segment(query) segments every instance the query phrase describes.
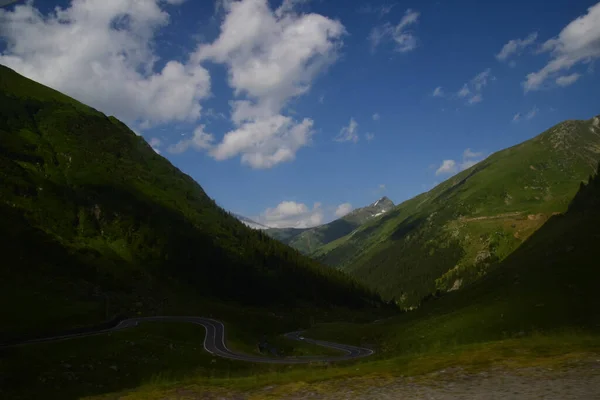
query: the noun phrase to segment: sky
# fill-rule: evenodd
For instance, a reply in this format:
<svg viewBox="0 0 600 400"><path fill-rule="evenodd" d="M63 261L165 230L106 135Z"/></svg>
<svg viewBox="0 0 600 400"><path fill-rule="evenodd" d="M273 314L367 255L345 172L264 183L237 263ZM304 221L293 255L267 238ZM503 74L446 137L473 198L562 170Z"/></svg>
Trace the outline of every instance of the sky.
<svg viewBox="0 0 600 400"><path fill-rule="evenodd" d="M595 69L600 55L600 2L579 0L481 2L476 0L393 1L315 0L31 0L13 2L0 9L0 62L28 77L63 92L107 114L121 119L163 156L196 180L221 207L273 227L308 227L325 223L386 196L397 204L427 190L499 150L527 140L565 119L588 119L600 113L600 80Z"/></svg>

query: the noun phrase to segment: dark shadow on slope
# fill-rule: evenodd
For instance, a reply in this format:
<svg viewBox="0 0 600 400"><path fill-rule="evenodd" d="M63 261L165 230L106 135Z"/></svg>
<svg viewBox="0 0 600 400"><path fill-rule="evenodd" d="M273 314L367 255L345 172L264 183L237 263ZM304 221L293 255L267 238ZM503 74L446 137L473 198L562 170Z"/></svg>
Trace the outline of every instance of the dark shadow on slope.
<svg viewBox="0 0 600 400"><path fill-rule="evenodd" d="M462 328L468 335L486 340L497 339L516 334L528 334L540 330L582 329L600 332L600 298L597 285L600 280L600 229L600 178L597 174L587 185L583 185L573 200L566 214L553 216L518 248L493 270L476 282L456 292L449 293L439 300L430 302L414 315L453 315L464 320ZM468 315L475 312L478 318L469 319Z"/></svg>
<svg viewBox="0 0 600 400"><path fill-rule="evenodd" d="M389 237L393 240L398 240L403 239L406 235L419 229L426 220L425 218L411 218L411 219L403 221L398 227Z"/></svg>
<svg viewBox="0 0 600 400"><path fill-rule="evenodd" d="M338 219L318 229L318 236L320 237L320 241L324 244L329 243L351 232L359 225L353 224L347 221L342 219Z"/></svg>

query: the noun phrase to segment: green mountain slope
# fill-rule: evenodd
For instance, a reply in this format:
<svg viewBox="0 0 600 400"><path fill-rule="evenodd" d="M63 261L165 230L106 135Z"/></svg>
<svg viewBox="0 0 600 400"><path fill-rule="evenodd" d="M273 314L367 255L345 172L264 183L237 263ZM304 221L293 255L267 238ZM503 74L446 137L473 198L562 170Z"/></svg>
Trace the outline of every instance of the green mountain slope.
<svg viewBox="0 0 600 400"><path fill-rule="evenodd" d="M329 265L339 267L380 291L387 298L393 297L404 307L415 306L425 297L437 291L448 291L457 289L483 276L495 265L510 254L554 213L564 212L580 185L594 169L600 157L600 130L598 117L587 121L566 121L530 140L492 155L485 160L447 180L433 189L401 204L381 218L363 225L354 232L318 249L314 254L315 258Z"/></svg>
<svg viewBox="0 0 600 400"><path fill-rule="evenodd" d="M198 297L242 302L246 305L268 306L273 308L308 305L312 307L359 307L378 303L378 297L341 273L322 266L260 232L251 230L216 205L194 181L152 150L149 145L120 122L55 91L24 78L8 68L0 66L0 229L0 252L4 255L0 267L0 302L12 306L2 308L0 336L96 323L118 313L125 315L190 311Z"/></svg>
<svg viewBox="0 0 600 400"><path fill-rule="evenodd" d="M553 216L518 248L483 278L461 290L448 293L424 303L419 309L377 324L343 324L323 325L308 333L332 340L348 339L352 336L379 343L382 356L406 355L422 352L434 354L434 360L448 358L449 362L439 367L446 368L454 362L472 363L475 359L459 357L457 345L481 343L482 363L525 356L540 360L549 355L577 351L587 341L597 353L600 343L600 298L597 287L600 280L600 246L600 175L596 174L587 184L582 186L564 214ZM529 347L526 355L518 350L519 346ZM506 344L497 345L492 342L506 340Z"/></svg>
<svg viewBox="0 0 600 400"><path fill-rule="evenodd" d="M280 229L274 228L264 231L270 236L296 249L305 254L311 254L323 246L353 232L359 226L372 219L377 218L383 215L394 207L394 203L388 197L384 197L371 204L368 206L357 209L344 216L329 223L312 228L307 229L287 228Z"/></svg>

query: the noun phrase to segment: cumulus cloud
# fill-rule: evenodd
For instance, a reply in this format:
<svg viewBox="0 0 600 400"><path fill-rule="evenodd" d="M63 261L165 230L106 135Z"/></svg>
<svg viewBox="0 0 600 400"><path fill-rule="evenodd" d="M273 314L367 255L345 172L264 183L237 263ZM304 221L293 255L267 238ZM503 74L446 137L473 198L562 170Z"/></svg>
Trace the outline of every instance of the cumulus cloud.
<svg viewBox="0 0 600 400"><path fill-rule="evenodd" d="M522 53L526 48L534 44L538 36L538 32L533 32L523 39L513 39L506 43L498 54L496 54L496 58L500 61L505 61L513 55L518 55Z"/></svg>
<svg viewBox="0 0 600 400"><path fill-rule="evenodd" d="M344 203L339 205L336 209L335 214L336 217L340 218L346 215L352 211L353 209L352 205L349 203Z"/></svg>
<svg viewBox="0 0 600 400"><path fill-rule="evenodd" d="M458 162L451 159L443 160L441 164L437 169L435 173L436 176L441 175L452 175L460 171L470 168L484 159L484 152L476 152L468 148L463 152L462 161Z"/></svg>
<svg viewBox="0 0 600 400"><path fill-rule="evenodd" d="M567 71L578 64L589 63L600 57L600 2L588 9L586 14L580 16L571 22L554 38L548 40L541 46L541 52L549 52L551 56L550 61L542 68L536 72L529 73L523 83L525 92L541 89L548 78L552 78L558 75L563 71ZM562 80L563 83L568 81Z"/></svg>
<svg viewBox="0 0 600 400"><path fill-rule="evenodd" d="M462 98L468 98L467 103L471 105L479 103L483 100L482 91L488 84L490 80L496 80L491 74L491 70L489 68L479 73L468 82L463 85L461 89L456 93L457 97Z"/></svg>
<svg viewBox="0 0 600 400"><path fill-rule="evenodd" d="M374 50L385 40L392 40L395 45L395 51L403 53L414 50L417 46L418 42L417 38L413 32L409 30L409 27L418 23L420 13L411 9L407 9L405 13L397 25L393 25L389 22L373 28L369 36L372 50Z"/></svg>
<svg viewBox="0 0 600 400"><path fill-rule="evenodd" d="M565 87L570 85L576 82L581 76L581 74L577 73L573 73L573 74L561 76L556 79L556 84L562 87Z"/></svg>
<svg viewBox="0 0 600 400"><path fill-rule="evenodd" d="M231 118L236 128L227 134L209 153L219 161L240 155L243 163L255 168L268 168L285 161L293 160L298 150L309 144L313 132L313 121L309 118L298 121L282 114L282 110L289 100L308 92L314 78L336 59L345 30L341 23L318 14L303 14L295 11L295 7L302 1L284 1L279 8L272 10L267 0L224 1L220 6L226 13L220 28L220 35L213 43L200 45L193 58L196 62L210 61L227 65L229 84L234 90L237 100L231 102L232 111Z"/></svg>
<svg viewBox="0 0 600 400"><path fill-rule="evenodd" d="M375 113L374 115L373 113L372 119L375 121L379 121L381 117L379 113Z"/></svg>
<svg viewBox="0 0 600 400"><path fill-rule="evenodd" d="M169 23L169 14L161 8L165 5L161 0L73 0L67 8L57 7L45 16L30 2L16 6L13 11L0 11L0 37L6 41L6 47L0 57L0 63L12 68L26 76L63 92L107 113L112 114L130 123L144 121L145 125L175 121L196 121L201 115L200 101L210 95L210 78L206 69L196 63L167 60L162 69L156 72L156 62L158 58L154 52L153 43L158 31ZM173 6L183 1L169 0Z"/></svg>
<svg viewBox="0 0 600 400"><path fill-rule="evenodd" d="M482 152L477 152L473 151L469 148L467 148L463 153L463 158L465 159L469 159L480 158L485 154Z"/></svg>
<svg viewBox="0 0 600 400"><path fill-rule="evenodd" d="M312 209L305 204L292 201L283 201L274 208L268 208L259 216L255 218L256 222L275 228L287 228L291 227L298 228L308 228L323 224L324 214L321 203L314 203Z"/></svg>
<svg viewBox="0 0 600 400"><path fill-rule="evenodd" d="M444 96L444 92L442 87L440 86L439 86L435 88L432 94L433 97L442 97Z"/></svg>
<svg viewBox="0 0 600 400"><path fill-rule="evenodd" d="M173 145L168 148L168 151L173 154L177 154L187 151L190 147L199 150L204 150L212 148L214 139L213 135L205 132L205 125L199 125L195 130L192 137L187 139L182 140Z"/></svg>
<svg viewBox="0 0 600 400"><path fill-rule="evenodd" d="M369 142L373 140L374 140L375 136L375 135L376 134L370 132L366 133L365 138L368 142Z"/></svg>
<svg viewBox="0 0 600 400"><path fill-rule="evenodd" d="M221 142L211 150L211 155L218 160L224 160L241 154L241 162L257 169L270 168L282 162L294 160L297 151L308 144L313 133L313 120L305 119L299 123L295 122L292 118L278 114L273 116L258 118L243 124L237 129L226 134Z"/></svg>
<svg viewBox="0 0 600 400"><path fill-rule="evenodd" d="M338 135L334 139L334 141L341 142L346 142L351 141L357 143L359 139L358 132L358 124L352 117L348 125L348 126L343 127Z"/></svg>
<svg viewBox="0 0 600 400"><path fill-rule="evenodd" d="M452 174L457 172L457 166L456 161L452 160L443 160L442 163L435 173L437 175L448 174Z"/></svg>

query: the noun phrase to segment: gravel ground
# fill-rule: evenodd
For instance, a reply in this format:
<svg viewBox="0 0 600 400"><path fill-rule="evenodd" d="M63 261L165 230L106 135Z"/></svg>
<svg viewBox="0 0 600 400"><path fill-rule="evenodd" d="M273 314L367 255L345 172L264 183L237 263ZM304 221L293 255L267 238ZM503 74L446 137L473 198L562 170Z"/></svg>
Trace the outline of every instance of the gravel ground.
<svg viewBox="0 0 600 400"><path fill-rule="evenodd" d="M454 400L462 399L485 400L541 400L600 400L600 359L592 359L559 369L533 368L510 370L495 368L476 374L467 374L458 369L446 370L416 378L395 378L380 382L375 381L366 388L354 388L351 380L337 384L335 390L312 390L308 387L292 395L279 397L274 393L274 398L294 400L316 399L331 400L353 399L362 400ZM262 393L267 394L269 389Z"/></svg>
<svg viewBox="0 0 600 400"><path fill-rule="evenodd" d="M351 378L343 380L322 382L314 385L300 382L281 386L275 385L264 387L251 393L221 393L210 390L206 391L199 387L180 388L161 395L160 400L330 400L568 400L600 400L600 354L591 358L581 359L559 367L512 368L494 367L479 373L469 373L460 368L452 368L416 377L360 378ZM113 399L124 399L128 397L109 397Z"/></svg>

